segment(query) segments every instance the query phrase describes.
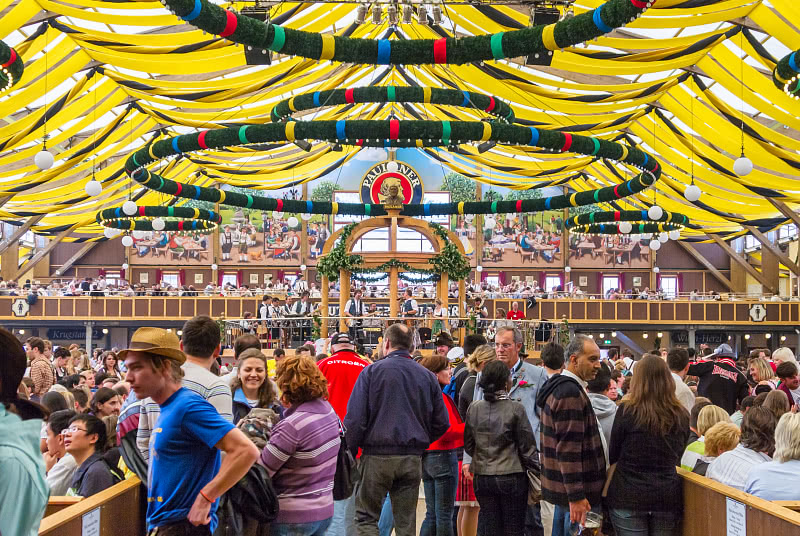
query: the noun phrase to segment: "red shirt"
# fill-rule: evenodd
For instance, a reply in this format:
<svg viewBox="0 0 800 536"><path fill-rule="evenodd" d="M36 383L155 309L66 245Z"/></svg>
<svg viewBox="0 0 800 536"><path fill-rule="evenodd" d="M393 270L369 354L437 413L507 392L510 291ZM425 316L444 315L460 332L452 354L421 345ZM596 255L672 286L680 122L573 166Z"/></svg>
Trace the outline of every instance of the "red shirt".
<svg viewBox="0 0 800 536"><path fill-rule="evenodd" d="M461 418L453 400L447 394L442 393L446 408L447 408L450 426L446 433L429 446L428 451L445 450L451 450L464 447L464 432L465 424Z"/></svg>
<svg viewBox="0 0 800 536"><path fill-rule="evenodd" d="M521 320L525 318L524 313L520 310L509 310L507 313L507 319L516 320Z"/></svg>
<svg viewBox="0 0 800 536"><path fill-rule="evenodd" d="M347 406L354 386L359 375L369 363L352 350L340 350L323 360L317 363L321 371L328 381L329 402L340 419L344 420L347 410Z"/></svg>

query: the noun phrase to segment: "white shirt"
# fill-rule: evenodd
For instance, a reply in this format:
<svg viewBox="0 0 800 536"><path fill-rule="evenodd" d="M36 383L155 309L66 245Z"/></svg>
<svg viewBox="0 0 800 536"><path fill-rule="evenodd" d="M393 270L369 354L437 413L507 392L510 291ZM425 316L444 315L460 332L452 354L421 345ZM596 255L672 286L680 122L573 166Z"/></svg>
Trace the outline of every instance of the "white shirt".
<svg viewBox="0 0 800 536"><path fill-rule="evenodd" d="M785 462L772 461L754 466L748 473L745 491L766 500L772 501L779 500L800 500L800 490L797 485L797 478L800 473L800 460L789 460Z"/></svg>
<svg viewBox="0 0 800 536"><path fill-rule="evenodd" d="M695 403L695 396L691 389L686 385L681 377L672 371L671 373L676 385L675 392L676 396L681 404L688 410L686 411L690 413Z"/></svg>
<svg viewBox="0 0 800 536"><path fill-rule="evenodd" d="M71 454L67 453L50 469L46 476L46 481L50 489L51 496L65 496L71 484L74 474L78 467L74 458Z"/></svg>
<svg viewBox="0 0 800 536"><path fill-rule="evenodd" d="M794 390L790 390L791 393L794 400L795 405L796 405L800 406L800 388Z"/></svg>
<svg viewBox="0 0 800 536"><path fill-rule="evenodd" d="M734 450L723 453L711 462L706 473L707 477L740 490L744 491L749 471L755 466L772 460L767 454L756 452L739 444Z"/></svg>

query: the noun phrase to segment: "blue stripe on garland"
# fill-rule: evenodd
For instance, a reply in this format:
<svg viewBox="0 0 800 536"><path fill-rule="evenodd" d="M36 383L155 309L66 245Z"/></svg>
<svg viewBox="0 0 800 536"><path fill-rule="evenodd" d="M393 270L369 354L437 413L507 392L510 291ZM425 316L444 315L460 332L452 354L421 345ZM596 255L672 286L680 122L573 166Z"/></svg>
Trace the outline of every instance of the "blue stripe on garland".
<svg viewBox="0 0 800 536"><path fill-rule="evenodd" d="M462 107L468 107L470 101L470 97L468 92L466 91L462 91L464 98L462 102Z"/></svg>
<svg viewBox="0 0 800 536"><path fill-rule="evenodd" d="M321 106L320 101L320 93L321 92L317 91L313 93L313 103L315 108L317 108Z"/></svg>
<svg viewBox="0 0 800 536"><path fill-rule="evenodd" d="M377 64L382 65L387 65L390 63L391 51L391 42L387 39L382 39L378 41Z"/></svg>
<svg viewBox="0 0 800 536"><path fill-rule="evenodd" d="M177 137L176 137L172 139L172 144L171 144L173 149L176 153L180 153L181 152L177 144Z"/></svg>
<svg viewBox="0 0 800 536"><path fill-rule="evenodd" d="M345 120L337 120L336 123L336 133L337 137L339 140L343 140L346 138L345 131Z"/></svg>
<svg viewBox="0 0 800 536"><path fill-rule="evenodd" d="M310 214L312 213L313 209L313 202L311 201L307 201L307 208L306 212Z"/></svg>
<svg viewBox="0 0 800 536"><path fill-rule="evenodd" d="M180 18L186 21L191 21L199 16L202 8L200 0L195 0L193 10L188 14Z"/></svg>
<svg viewBox="0 0 800 536"><path fill-rule="evenodd" d="M539 138L539 130L534 127L529 127L531 131L531 138L529 142L529 145L534 146L538 144Z"/></svg>
<svg viewBox="0 0 800 536"><path fill-rule="evenodd" d="M607 25L602 19L601 14L603 6L602 4L600 7L596 8L593 12L593 21L595 25L598 29L604 33L609 33L614 29Z"/></svg>
<svg viewBox="0 0 800 536"><path fill-rule="evenodd" d="M794 53L790 54L788 62L790 67L796 72L800 71L797 66L795 60L795 56L796 52L792 52Z"/></svg>

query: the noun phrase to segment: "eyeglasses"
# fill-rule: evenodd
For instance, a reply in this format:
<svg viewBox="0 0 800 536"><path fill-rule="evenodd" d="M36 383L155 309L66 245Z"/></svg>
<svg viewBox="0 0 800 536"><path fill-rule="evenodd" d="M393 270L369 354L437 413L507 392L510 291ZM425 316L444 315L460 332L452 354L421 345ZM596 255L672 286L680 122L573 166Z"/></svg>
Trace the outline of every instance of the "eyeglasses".
<svg viewBox="0 0 800 536"><path fill-rule="evenodd" d="M75 433L79 431L86 433L87 431L86 429L80 428L76 426L70 426L69 428L62 430L61 434L66 436L66 433Z"/></svg>
<svg viewBox="0 0 800 536"><path fill-rule="evenodd" d="M501 348L506 349L513 348L515 345L515 343L496 343L495 346Z"/></svg>

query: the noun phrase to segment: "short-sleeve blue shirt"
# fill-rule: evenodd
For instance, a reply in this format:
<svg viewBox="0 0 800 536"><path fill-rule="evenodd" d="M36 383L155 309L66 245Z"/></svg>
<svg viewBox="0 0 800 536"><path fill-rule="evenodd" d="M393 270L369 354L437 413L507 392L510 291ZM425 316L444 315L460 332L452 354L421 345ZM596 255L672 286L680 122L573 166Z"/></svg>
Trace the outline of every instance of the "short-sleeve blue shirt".
<svg viewBox="0 0 800 536"><path fill-rule="evenodd" d="M150 457L147 514L147 522L150 529L185 519L201 489L216 476L220 466L221 458L220 452L215 446L234 426L220 415L213 406L197 394L182 387L161 405L161 412L150 439ZM218 521L216 513L219 500L211 506L211 533L215 531Z"/></svg>

